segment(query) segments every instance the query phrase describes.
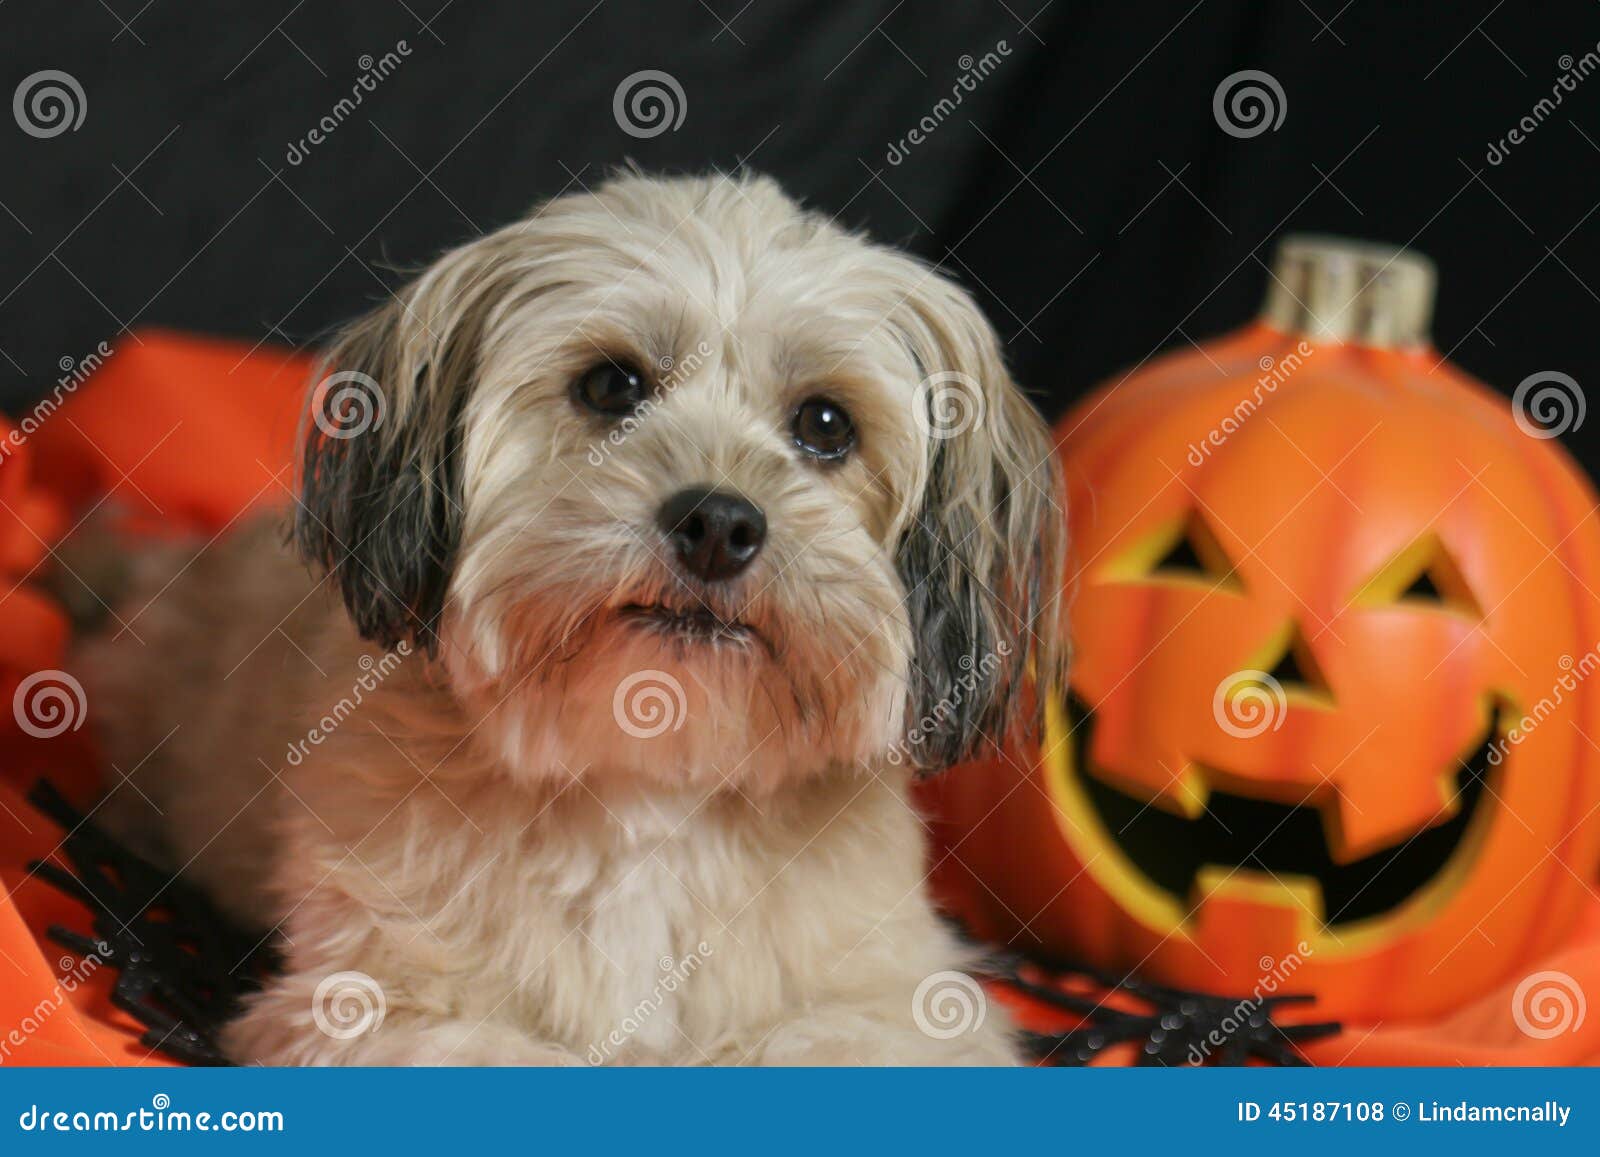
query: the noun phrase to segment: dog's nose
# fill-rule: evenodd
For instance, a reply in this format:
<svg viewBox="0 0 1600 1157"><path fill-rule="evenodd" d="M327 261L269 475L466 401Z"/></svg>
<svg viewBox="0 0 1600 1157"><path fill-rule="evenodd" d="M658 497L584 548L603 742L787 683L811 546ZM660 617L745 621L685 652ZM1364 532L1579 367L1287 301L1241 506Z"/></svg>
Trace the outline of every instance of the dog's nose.
<svg viewBox="0 0 1600 1157"><path fill-rule="evenodd" d="M740 495L706 488L690 488L678 492L663 503L657 514L658 524L671 543L683 568L694 577L709 582L726 580L742 572L759 552L765 540L766 520L761 509Z"/></svg>

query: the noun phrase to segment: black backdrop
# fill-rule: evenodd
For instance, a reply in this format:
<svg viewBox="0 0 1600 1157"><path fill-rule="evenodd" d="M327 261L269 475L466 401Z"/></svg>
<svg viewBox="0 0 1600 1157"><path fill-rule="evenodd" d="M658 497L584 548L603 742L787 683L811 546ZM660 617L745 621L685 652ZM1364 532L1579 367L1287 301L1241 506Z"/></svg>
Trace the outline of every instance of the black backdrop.
<svg viewBox="0 0 1600 1157"><path fill-rule="evenodd" d="M1053 415L1104 376L1165 349L1233 327L1256 309L1274 237L1288 230L1332 231L1417 246L1439 261L1442 287L1435 337L1442 351L1506 392L1531 373L1560 370L1586 386L1600 380L1595 340L1600 294L1600 75L1574 80L1600 41L1600 8L1592 3L1390 3L1379 0L1191 0L1177 4L1024 0L543 0L537 4L428 0L12 0L0 7L0 85L7 96L40 70L67 72L83 93L82 125L45 138L24 131L14 106L0 130L0 402L14 413L53 385L63 359L77 359L131 327L164 325L303 345L380 295L393 270L524 212L537 198L600 181L607 167L630 158L649 170L749 166L772 173L809 202L934 259L977 292L1005 336L1018 374ZM612 111L618 83L642 69L668 73L682 90L683 123L648 139L624 133ZM1283 92L1281 125L1246 138L1223 131L1212 108L1219 83L1244 69L1267 72ZM1565 437L1593 472L1600 463L1600 414ZM1486 154L1527 116L1536 126L1495 165ZM328 115L338 126L291 164L290 148ZM374 70L386 72L347 116L335 106ZM926 116L935 126L919 144L907 136ZM1559 87L1561 105L1535 111Z"/></svg>

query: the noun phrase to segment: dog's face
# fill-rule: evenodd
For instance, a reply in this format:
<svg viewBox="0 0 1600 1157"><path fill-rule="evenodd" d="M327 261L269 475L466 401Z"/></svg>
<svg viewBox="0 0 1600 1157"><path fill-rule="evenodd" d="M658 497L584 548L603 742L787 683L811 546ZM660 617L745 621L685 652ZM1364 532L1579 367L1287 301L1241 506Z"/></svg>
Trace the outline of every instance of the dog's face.
<svg viewBox="0 0 1600 1157"><path fill-rule="evenodd" d="M1008 728L1028 669L1054 676L1063 518L1048 431L1005 374L993 334L966 295L914 259L866 243L801 210L767 180L620 178L591 195L563 196L517 224L450 252L387 305L352 326L327 359L308 424L297 540L308 558L332 571L361 632L387 646L409 637L434 653L476 729L520 775L612 774L757 789L840 764L898 762L940 768Z"/></svg>

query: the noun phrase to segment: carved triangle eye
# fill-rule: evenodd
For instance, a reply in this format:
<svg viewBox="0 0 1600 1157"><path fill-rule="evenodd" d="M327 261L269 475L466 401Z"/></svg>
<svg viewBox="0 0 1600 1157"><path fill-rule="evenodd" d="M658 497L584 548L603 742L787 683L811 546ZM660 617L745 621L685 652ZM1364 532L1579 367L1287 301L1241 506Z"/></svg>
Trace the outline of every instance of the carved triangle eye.
<svg viewBox="0 0 1600 1157"><path fill-rule="evenodd" d="M1180 538L1164 556L1160 558L1152 569L1152 573L1163 572L1191 572L1201 574L1205 573L1205 568L1187 534Z"/></svg>
<svg viewBox="0 0 1600 1157"><path fill-rule="evenodd" d="M1154 581L1196 585L1238 591L1242 585L1232 564L1217 537L1198 515L1190 514L1178 523L1168 525L1140 542L1111 569L1115 577L1128 581Z"/></svg>
<svg viewBox="0 0 1600 1157"><path fill-rule="evenodd" d="M1431 576L1427 571L1422 571L1400 595L1400 599L1417 599L1441 603L1445 601L1444 596Z"/></svg>
<svg viewBox="0 0 1600 1157"><path fill-rule="evenodd" d="M1407 605L1445 610L1475 618L1483 618L1483 610L1467 581L1461 566L1436 535L1428 534L1414 542L1392 560L1360 590L1353 601L1364 606Z"/></svg>

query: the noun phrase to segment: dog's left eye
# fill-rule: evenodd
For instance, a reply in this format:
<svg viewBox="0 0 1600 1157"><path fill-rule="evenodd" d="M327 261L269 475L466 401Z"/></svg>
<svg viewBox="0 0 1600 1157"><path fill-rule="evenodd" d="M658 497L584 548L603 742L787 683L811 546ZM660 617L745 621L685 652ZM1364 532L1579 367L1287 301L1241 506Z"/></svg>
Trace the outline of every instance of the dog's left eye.
<svg viewBox="0 0 1600 1157"><path fill-rule="evenodd" d="M590 410L609 416L624 416L633 412L645 398L648 387L646 380L637 370L625 363L607 361L598 364L587 371L574 382L572 390L575 400Z"/></svg>
<svg viewBox="0 0 1600 1157"><path fill-rule="evenodd" d="M792 430L796 444L804 451L819 459L835 460L844 458L855 444L855 430L849 413L829 399L817 397L803 402L797 410L793 421Z"/></svg>

